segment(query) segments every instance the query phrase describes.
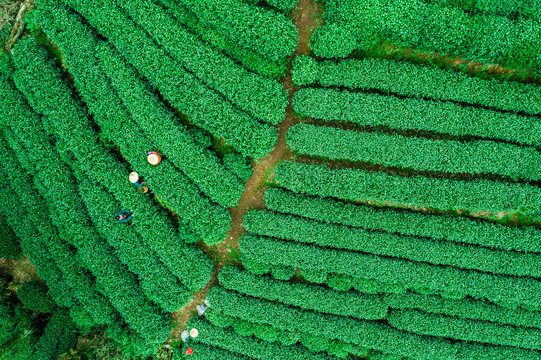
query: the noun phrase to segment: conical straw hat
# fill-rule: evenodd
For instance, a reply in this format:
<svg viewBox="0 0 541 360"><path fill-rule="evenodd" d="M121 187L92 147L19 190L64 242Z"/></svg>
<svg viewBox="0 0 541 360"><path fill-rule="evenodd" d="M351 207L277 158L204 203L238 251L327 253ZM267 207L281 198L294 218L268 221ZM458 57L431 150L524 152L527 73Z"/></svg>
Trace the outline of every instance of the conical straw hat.
<svg viewBox="0 0 541 360"><path fill-rule="evenodd" d="M157 165L160 161L160 159L157 154L151 153L153 154L149 154L147 158L148 162L153 165Z"/></svg>
<svg viewBox="0 0 541 360"><path fill-rule="evenodd" d="M192 328L190 331L190 335L193 339L194 338L198 336L198 330L196 328Z"/></svg>
<svg viewBox="0 0 541 360"><path fill-rule="evenodd" d="M138 173L134 171L129 174L129 181L132 183L136 183L139 178Z"/></svg>

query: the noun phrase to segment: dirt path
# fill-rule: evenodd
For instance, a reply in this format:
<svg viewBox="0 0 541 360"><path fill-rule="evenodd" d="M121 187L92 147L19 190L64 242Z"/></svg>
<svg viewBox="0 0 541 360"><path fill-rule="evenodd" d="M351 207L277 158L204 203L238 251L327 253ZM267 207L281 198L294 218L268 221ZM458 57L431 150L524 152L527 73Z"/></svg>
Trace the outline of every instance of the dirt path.
<svg viewBox="0 0 541 360"><path fill-rule="evenodd" d="M284 89L288 95L288 103L285 119L277 126L278 134L277 144L269 154L255 163L252 174L245 184L245 189L237 207L230 210L232 218L231 225L226 238L222 243L212 246L208 246L203 243L199 244L203 251L215 261L215 268L211 279L205 288L196 293L193 300L181 310L172 314L176 328L172 332L170 341L177 339L186 327L187 323L194 314L196 305L202 304L208 290L217 283L217 274L225 264L241 264L237 256L239 252L238 244L239 238L247 232L242 226L245 214L252 209L261 209L265 208L263 197L267 187L264 183L267 176L280 160L291 159L293 155L286 144L285 136L289 127L299 122L299 119L294 116L291 103L294 93L299 89L292 82L292 61L297 55L308 54L310 50L309 45L309 40L313 32L319 24L316 16L321 10L321 6L313 0L300 0L290 14L293 22L299 31L299 38L297 48L289 60L287 73L281 81Z"/></svg>
<svg viewBox="0 0 541 360"><path fill-rule="evenodd" d="M223 266L215 266L214 270L211 276L211 280L207 283L205 287L197 292L194 296L192 300L180 310L171 314L175 327L172 331L168 342L175 341L179 339L181 334L186 328L188 321L197 313L196 306L202 304L209 289L218 283L218 274Z"/></svg>
<svg viewBox="0 0 541 360"><path fill-rule="evenodd" d="M18 259L14 259L0 258L0 274L7 277L12 277L12 284L17 286L25 282L39 279L37 273L36 269L27 257L23 255L23 256Z"/></svg>

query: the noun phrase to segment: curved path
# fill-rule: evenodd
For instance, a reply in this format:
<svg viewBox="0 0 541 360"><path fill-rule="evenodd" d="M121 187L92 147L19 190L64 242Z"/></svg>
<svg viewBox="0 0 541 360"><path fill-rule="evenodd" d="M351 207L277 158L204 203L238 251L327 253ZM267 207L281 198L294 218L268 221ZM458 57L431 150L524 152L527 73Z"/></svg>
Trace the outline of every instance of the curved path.
<svg viewBox="0 0 541 360"><path fill-rule="evenodd" d="M175 329L173 330L169 341L177 340L196 310L196 306L203 303L207 291L218 282L217 277L219 270L227 263L240 263L233 255L238 253L238 239L247 232L242 226L244 217L248 210L265 208L263 197L266 187L265 182L267 175L277 164L280 160L292 158L292 154L286 144L285 137L288 128L300 121L293 115L292 101L293 95L299 88L294 85L292 79L292 61L298 55L309 54L309 41L312 34L319 24L317 16L321 10L320 4L312 0L299 0L296 7L291 11L290 16L299 32L298 47L290 58L287 66L288 70L281 82L288 95L288 105L285 118L277 127L279 135L277 143L273 150L264 158L256 160L252 174L245 184L245 189L237 207L230 209L232 218L231 225L226 238L222 243L212 246L208 246L201 241L200 245L203 251L209 255L215 261L215 268L211 279L207 285L195 294L191 302L180 310L172 314Z"/></svg>

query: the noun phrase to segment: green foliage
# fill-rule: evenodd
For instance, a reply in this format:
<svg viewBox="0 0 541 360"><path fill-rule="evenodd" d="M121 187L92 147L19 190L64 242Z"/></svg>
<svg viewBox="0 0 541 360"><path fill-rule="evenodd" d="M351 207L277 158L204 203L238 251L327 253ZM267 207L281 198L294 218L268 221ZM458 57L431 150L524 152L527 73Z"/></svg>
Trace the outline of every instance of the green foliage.
<svg viewBox="0 0 541 360"><path fill-rule="evenodd" d="M184 173L200 188L203 193L222 206L229 207L237 205L243 191L243 187L234 174L227 170L214 153L198 144L186 128L179 125L172 112L167 109L159 100L152 89L137 74L134 68L124 60L118 52L109 46L98 46L98 55L103 69L111 81L113 86L134 120L138 124L148 138Z"/></svg>
<svg viewBox="0 0 541 360"><path fill-rule="evenodd" d="M428 4L435 4L444 7L456 7L470 13L483 13L504 16L513 20L520 18L530 18L537 21L541 20L540 13L541 9L541 5L538 0L422 0Z"/></svg>
<svg viewBox="0 0 541 360"><path fill-rule="evenodd" d="M292 10L293 10L297 3L297 1L295 0L265 0L265 2L274 7L280 10L288 12Z"/></svg>
<svg viewBox="0 0 541 360"><path fill-rule="evenodd" d="M372 360L408 360L408 359L399 355L392 354L380 352L381 351L371 351L370 354L369 359Z"/></svg>
<svg viewBox="0 0 541 360"><path fill-rule="evenodd" d="M365 38L358 38L351 36L351 31L347 28L331 22L328 22L325 26L317 28L310 40L310 46L318 56L327 58L342 57L347 57L351 52L357 48L370 48L377 43L377 37L373 33L373 31L368 30L367 34L373 35Z"/></svg>
<svg viewBox="0 0 541 360"><path fill-rule="evenodd" d="M378 89L387 93L394 93L405 96L429 98L439 100L448 100L470 104L477 104L501 110L521 111L533 115L541 113L541 94L537 86L515 82L504 82L492 79L488 80L472 77L460 72L449 70L443 70L433 67L382 59L348 59L336 62L332 61L318 62L315 81L323 86L343 86L348 88L369 89ZM305 70L301 67L298 74L294 75L303 84L314 84L313 74L307 78L303 77ZM293 74L298 71L294 67Z"/></svg>
<svg viewBox="0 0 541 360"><path fill-rule="evenodd" d="M195 339L195 343L191 346L195 353L199 345L202 344L231 351L248 357L263 360L320 360L329 359L328 356L318 353L313 353L309 351L304 347L283 345L279 342L269 342L252 337L244 336L239 336L233 329L223 329L213 325L201 318L194 318L189 322L188 327L193 327L198 329L200 334L207 334L204 336L199 336Z"/></svg>
<svg viewBox="0 0 541 360"><path fill-rule="evenodd" d="M306 124L299 124L290 128L286 135L286 140L289 147L294 152L315 157L320 157L336 160L358 161L422 171L434 171L446 173L491 174L501 175L516 179L537 180L541 178L541 154L534 148L526 148L515 145L490 141L477 141L463 142L452 140L437 140L420 137L409 137L373 132L358 132L328 127L323 127Z"/></svg>
<svg viewBox="0 0 541 360"><path fill-rule="evenodd" d="M497 345L505 345L537 350L541 349L541 330L535 329L496 324L489 322L457 318L443 315L424 313L423 311L413 310L393 310L389 313L388 320L390 325L396 328L415 333L463 340L468 341L473 341Z"/></svg>
<svg viewBox="0 0 541 360"><path fill-rule="evenodd" d="M461 217L442 215L432 215L344 203L333 199L294 193L277 188L268 188L265 193L264 198L266 206L270 209L283 213L288 213L329 223L334 223L374 230L382 230L387 232L436 239L443 239L461 243L479 245L490 248L528 252L539 252L541 241L541 232L534 227L503 226L493 223L481 221L476 221Z"/></svg>
<svg viewBox="0 0 541 360"><path fill-rule="evenodd" d="M483 350L485 346L478 344L469 344L461 342L452 342L446 339L435 337L420 336L416 334L397 330L386 324L372 321L353 319L348 317L324 314L297 309L254 298L247 297L215 287L209 291L209 295L213 297L212 311L220 311L254 322L254 326L260 323L269 324L278 328L300 331L302 345L308 345L312 351L327 350L330 346L330 338L362 347L374 348L380 351L394 353L416 359L472 359L477 351ZM533 355L532 359L538 359L541 355L530 351L513 348L521 359L526 359L525 355ZM201 333L203 321L197 321L197 327ZM202 342L209 342L209 340L202 338ZM457 352L462 352L463 356L458 356ZM505 359L500 355L497 359Z"/></svg>
<svg viewBox="0 0 541 360"><path fill-rule="evenodd" d="M285 116L285 109L288 103L286 94L279 82L261 77L246 70L225 55L216 51L181 26L163 9L149 0L135 2L124 0L116 0L135 22L147 31L159 44L188 70L209 87L216 91L248 113L257 118L272 124L278 124Z"/></svg>
<svg viewBox="0 0 541 360"><path fill-rule="evenodd" d="M294 83L299 86L304 86L316 83L318 80L318 65L317 60L313 58L308 56L296 56L292 63L293 68L292 75L292 79Z"/></svg>
<svg viewBox="0 0 541 360"><path fill-rule="evenodd" d="M249 178L252 174L252 170L251 161L237 152L231 152L224 154L223 159L224 166L236 175L241 181L245 183Z"/></svg>
<svg viewBox="0 0 541 360"><path fill-rule="evenodd" d="M486 301L473 299L468 297L456 300L444 298L436 295L423 295L410 292L402 294L384 294L384 301L390 308L397 309L418 309L430 313L441 314L461 318L487 321L495 323L506 324L515 326L526 327L541 329L541 312L537 311L529 311L520 307L515 309L503 307L497 305Z"/></svg>
<svg viewBox="0 0 541 360"><path fill-rule="evenodd" d="M193 354L188 357L192 360L201 360L216 359L239 360L252 360L253 358L220 348L220 347L211 346L201 343L200 343L192 350L194 350ZM173 357L173 360L181 359L181 357Z"/></svg>
<svg viewBox="0 0 541 360"><path fill-rule="evenodd" d="M326 2L325 11L326 25L318 29L312 43L316 55L327 57L343 57L349 55L354 48L369 49L381 39L400 45L411 47L424 52L450 53L454 56L485 63L497 63L504 66L511 66L526 70L541 70L537 57L541 50L540 22L525 19L511 20L503 16L484 14L472 14L456 7L447 7L421 0L408 1L402 0L334 0ZM529 46L531 50L523 56L515 56L513 49L524 45ZM366 11L357 11L362 8Z"/></svg>
<svg viewBox="0 0 541 360"><path fill-rule="evenodd" d="M120 261L127 266L130 271L138 276L140 286L146 297L153 301L166 311L176 311L188 303L192 296L190 289L181 283L165 265L132 227L121 226L111 221L111 215L120 208L118 204L102 185L93 182L88 179L79 182L79 192L100 235L107 240L110 245L115 248ZM182 268L181 271L188 272L190 268Z"/></svg>
<svg viewBox="0 0 541 360"><path fill-rule="evenodd" d="M208 43L214 48L222 52L243 65L246 69L268 78L278 80L284 76L287 70L287 58L280 59L274 61L267 58L248 48L240 46L237 42L231 40L221 33L217 31L208 24L204 25L202 23L193 12L174 0L160 0L167 6L167 10L175 17L177 21L193 33L197 35L204 41ZM268 0L271 1L283 1L281 0Z"/></svg>
<svg viewBox="0 0 541 360"><path fill-rule="evenodd" d="M33 359L40 360L57 360L61 354L66 352L75 345L77 339L75 323L70 318L68 314L63 310L59 310L51 316L43 334L38 341L35 346Z"/></svg>
<svg viewBox="0 0 541 360"><path fill-rule="evenodd" d="M49 117L59 138L66 141L69 146L69 151L74 153L79 160L77 168L107 185L110 191L122 200L123 207L129 209L137 209L137 216L142 225L138 231L146 243L140 252L150 255L149 251L156 251L171 270L177 276L192 290L196 291L202 287L208 282L211 269L211 263L205 256L195 249L179 245L184 234L177 233L164 212L159 210L150 200L135 191L132 185L127 182L128 172L112 155L108 154L104 148L98 145L97 137L80 103L74 99L66 83L62 79L48 58L36 56L34 60L34 65L41 70L26 78L26 84L35 84L36 88L48 83L53 91L43 91L33 94L27 93L29 100L34 107ZM119 210L110 208L109 212L101 212L111 227L111 217ZM46 107L52 99L65 105L62 109ZM101 206L93 207L97 215ZM147 246L151 248L143 251Z"/></svg>
<svg viewBox="0 0 541 360"><path fill-rule="evenodd" d="M26 309L33 311L40 312L52 313L57 307L56 303L53 300L48 293L48 289L45 283L38 281L32 281L26 282L20 286L17 292L17 296L22 303Z"/></svg>
<svg viewBox="0 0 541 360"><path fill-rule="evenodd" d="M298 32L291 20L284 15L272 11L249 5L240 1L228 0L215 1L211 0L181 0L179 2L194 12L203 23L213 26L218 31L237 43L273 60L277 60L291 55L295 50L297 43Z"/></svg>
<svg viewBox="0 0 541 360"><path fill-rule="evenodd" d="M13 337L16 327L16 320L14 314L14 309L13 305L8 300L7 296L0 294L0 345L4 344ZM1 290L4 291L4 289Z"/></svg>
<svg viewBox="0 0 541 360"><path fill-rule="evenodd" d="M526 184L514 184L480 180L464 181L441 178L429 178L418 176L404 177L377 172L347 168L343 169L332 169L319 165L313 165L284 161L279 164L275 171L276 177L273 184L297 192L326 197L334 197L354 201L372 200L381 203L390 203L396 206L409 206L426 207L443 210L465 210L473 212L486 211L494 213L503 212L517 212L536 218L541 218L541 211L538 206L541 201L541 190L537 187Z"/></svg>
<svg viewBox="0 0 541 360"><path fill-rule="evenodd" d="M65 165L58 162L58 156L55 149L48 143L33 143L31 139L24 139L34 151L32 158L37 167L42 169L39 180L43 186L39 189L48 205L53 223L58 227L63 238L77 248L77 253L80 257L80 261L92 272L100 286L100 291L109 298L114 306L126 320L130 327L142 335L147 342L150 352L169 335L169 318L145 298L134 275L128 271L115 255L113 251L97 233L94 227L90 224L87 211L77 191L77 185L72 173ZM30 97L34 96L31 80L35 73L40 73L39 59L44 56L44 50L37 45L32 38L18 42L15 52L15 62L16 66L15 81ZM37 127L32 131L37 134L41 130ZM41 86L37 90L43 91Z"/></svg>
<svg viewBox="0 0 541 360"><path fill-rule="evenodd" d="M45 201L39 195L33 182L38 177L31 178L15 158L15 154L4 145L2 149L4 156L0 165L4 166L3 175L14 188L6 188L3 194L2 204L7 205L5 213L10 223L21 240L22 245L31 262L37 267L39 276L46 281L53 299L60 305L72 308L79 308L78 313L89 312L96 323L101 324L111 323L117 316L109 301L96 291L95 279L81 266L79 257L67 243L60 239L58 231L52 224ZM16 92L11 83L3 82L0 88L3 92L2 100L6 105L2 104L2 109L10 109L10 114L0 113L0 122L12 121L21 127L21 135L47 145L44 135L39 131L39 119L23 102L21 94ZM17 156L30 154L20 147L17 151ZM19 219L31 219L24 222ZM33 131L22 131L31 128ZM85 310L80 309L81 305Z"/></svg>
<svg viewBox="0 0 541 360"><path fill-rule="evenodd" d="M75 83L94 119L101 128L102 133L119 145L122 154L140 174L144 175L147 185L153 189L165 203L182 217L183 223L187 224L209 243L217 243L224 239L229 228L230 216L227 210L212 204L183 173L176 170L171 162L165 159L156 167L150 165L146 160L146 150L155 148L154 144L148 140L134 121L112 88L100 66L88 66L89 63L96 64L97 60L95 56L96 36L89 27L83 24L79 16L69 13L65 7L55 7L45 1L40 1L40 7L36 17L45 30L64 51L66 62L75 78ZM138 221L141 225L141 235L146 237L147 241L172 270L177 262L184 263L178 256L193 258L197 250L180 247L173 230L164 213L151 209L151 203L140 199L134 204L135 197L125 194L133 194L133 185L127 183L127 171L112 173L117 167L110 166L116 162L112 156L105 157L103 148L95 148L95 141L82 140L72 142L71 148L75 149L82 165L88 166L88 174L108 187L111 192L122 199L121 203L129 209L137 207L139 212ZM67 123L64 128L70 139L83 133L88 136L90 124L80 116L77 121ZM209 270L211 263L200 254L199 263L206 262ZM102 159L99 166L93 166L98 159ZM65 33L64 28L69 28L71 32ZM109 108L116 108L113 113ZM176 248L179 252L171 251Z"/></svg>
<svg viewBox="0 0 541 360"><path fill-rule="evenodd" d="M246 114L239 111L219 94L210 89L191 73L185 70L179 62L171 58L145 31L141 29L120 9L116 7L113 0L107 0L102 5L90 0L68 0L65 2L87 19L89 23L95 27L99 33L107 36L109 40L130 63L134 65L142 76L146 77L150 84L155 88L174 106L188 116L194 123L215 135L223 138L246 156L262 157L272 150L278 136L271 125L260 123ZM89 30L85 31L89 36Z"/></svg>
<svg viewBox="0 0 541 360"><path fill-rule="evenodd" d="M4 258L15 259L19 257L22 253L18 238L9 225L5 216L0 216L0 257Z"/></svg>
<svg viewBox="0 0 541 360"><path fill-rule="evenodd" d="M255 297L283 303L292 306L324 313L356 317L362 319L383 319L387 312L387 307L379 298L372 295L336 291L309 284L284 282L268 277L256 275L238 269L234 267L226 267L219 274L219 284L226 288Z"/></svg>
<svg viewBox="0 0 541 360"><path fill-rule="evenodd" d="M377 255L388 256L439 265L450 265L457 268L477 270L496 274L541 277L541 270L538 265L541 261L541 255L537 253L526 254L519 252L497 250L445 241L441 241L413 236L408 236L335 224L330 224L300 217L261 210L252 210L245 215L243 225L250 233L265 236L311 244L315 244L324 247L352 250Z"/></svg>
<svg viewBox="0 0 541 360"><path fill-rule="evenodd" d="M295 111L302 115L330 122L337 121L342 121L371 126L383 125L395 129L406 130L410 129L437 132L451 135L504 140L521 144L541 146L541 128L536 117L523 116L507 112L502 112L480 108L460 105L452 102L411 98L401 98L370 93L339 91L331 89L317 89L305 88L296 92L293 98L293 106Z"/></svg>
<svg viewBox="0 0 541 360"><path fill-rule="evenodd" d="M262 237L247 235L240 240L241 259L246 268L251 271L250 260L269 265L300 267L302 273L305 269L330 274L341 274L358 279L372 279L385 284L398 284L422 294L439 294L444 297L461 299L466 296L481 299L486 299L507 307L514 308L521 306L528 309L537 310L541 309L541 300L534 295L541 285L539 281L529 278L504 276L440 266L394 258L390 258L344 250L338 250Z"/></svg>

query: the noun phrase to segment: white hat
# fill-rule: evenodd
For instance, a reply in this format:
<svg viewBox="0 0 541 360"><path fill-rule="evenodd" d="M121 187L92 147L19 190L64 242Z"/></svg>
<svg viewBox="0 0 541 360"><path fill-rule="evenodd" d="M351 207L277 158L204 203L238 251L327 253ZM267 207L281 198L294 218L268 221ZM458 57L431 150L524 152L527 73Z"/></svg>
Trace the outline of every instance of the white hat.
<svg viewBox="0 0 541 360"><path fill-rule="evenodd" d="M139 176L137 172L134 171L129 174L129 180L131 183L135 183L139 180Z"/></svg>
<svg viewBox="0 0 541 360"><path fill-rule="evenodd" d="M190 331L190 335L193 339L194 338L198 336L198 330L196 328L192 328Z"/></svg>
<svg viewBox="0 0 541 360"><path fill-rule="evenodd" d="M156 165L160 163L160 159L158 155L154 153L152 153L147 156L147 158L148 162L152 165Z"/></svg>

